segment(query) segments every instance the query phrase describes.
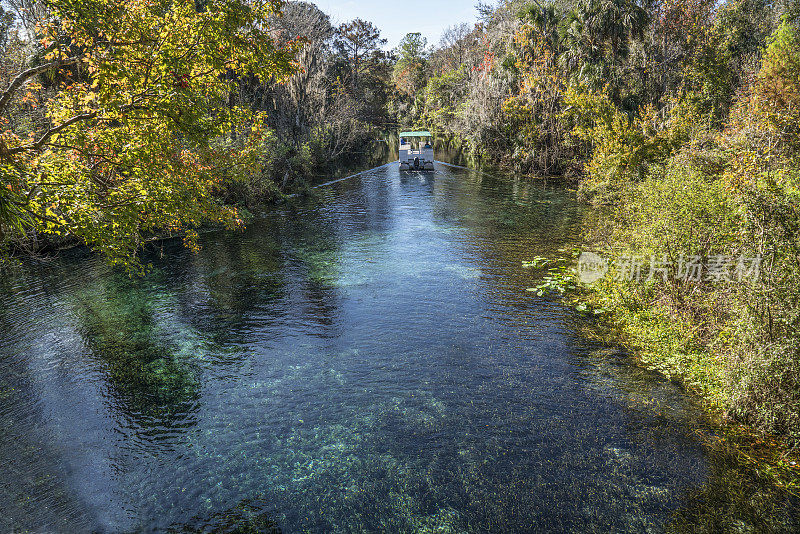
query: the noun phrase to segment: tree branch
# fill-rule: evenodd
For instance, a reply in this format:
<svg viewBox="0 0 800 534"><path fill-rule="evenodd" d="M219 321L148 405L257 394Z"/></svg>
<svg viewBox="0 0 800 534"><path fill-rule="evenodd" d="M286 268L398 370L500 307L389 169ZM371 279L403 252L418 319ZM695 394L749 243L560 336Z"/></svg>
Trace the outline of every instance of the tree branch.
<svg viewBox="0 0 800 534"><path fill-rule="evenodd" d="M78 60L77 56L65 59L54 61L49 63L30 68L22 72L15 77L4 92L0 96L0 114L2 114L16 91L30 78L48 70L76 63Z"/></svg>
<svg viewBox="0 0 800 534"><path fill-rule="evenodd" d="M47 141L52 136L75 123L86 120L90 120L97 117L97 111L94 112L86 113L75 116L56 126L52 127L42 134L42 135L38 140L33 143L25 145L21 145L8 150L7 151L7 155L13 155L22 152L32 150L37 150L43 146Z"/></svg>

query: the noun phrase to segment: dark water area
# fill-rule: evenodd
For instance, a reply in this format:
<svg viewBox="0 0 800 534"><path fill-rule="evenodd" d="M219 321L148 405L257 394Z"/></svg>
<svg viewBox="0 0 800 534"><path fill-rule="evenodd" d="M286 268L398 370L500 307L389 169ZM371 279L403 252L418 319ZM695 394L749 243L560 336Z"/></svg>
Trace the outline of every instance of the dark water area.
<svg viewBox="0 0 800 534"><path fill-rule="evenodd" d="M728 451L709 445L715 433L692 397L656 375L635 367L622 351L587 340L582 334L586 319L553 298L527 291L545 274L521 265L537 256L555 257L575 242L585 211L567 190L531 180L495 177L440 165L435 174L402 174L392 164L319 189L309 198L293 200L238 233L208 232L196 256L174 244L148 258L154 265L148 277L132 280L109 269L100 258L77 251L48 262L29 262L3 274L0 291L0 531L91 532L796 532L800 526L797 500L750 475Z"/></svg>
<svg viewBox="0 0 800 534"><path fill-rule="evenodd" d="M361 151L357 151L330 162L327 169L318 169L313 175L305 177L302 181L302 185L314 187L321 184L351 176L389 163L398 159L399 139L396 130L387 130L376 134L376 138L369 144L363 147ZM447 155L443 153L442 157L449 161Z"/></svg>

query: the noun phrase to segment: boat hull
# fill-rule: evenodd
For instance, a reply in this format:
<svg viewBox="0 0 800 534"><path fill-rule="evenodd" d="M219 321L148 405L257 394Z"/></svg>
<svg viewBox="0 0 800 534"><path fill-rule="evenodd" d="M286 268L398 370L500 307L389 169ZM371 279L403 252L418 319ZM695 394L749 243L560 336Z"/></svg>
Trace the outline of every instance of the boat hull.
<svg viewBox="0 0 800 534"><path fill-rule="evenodd" d="M400 171L434 171L435 169L434 163L429 161L425 162L404 162L400 162L399 167Z"/></svg>

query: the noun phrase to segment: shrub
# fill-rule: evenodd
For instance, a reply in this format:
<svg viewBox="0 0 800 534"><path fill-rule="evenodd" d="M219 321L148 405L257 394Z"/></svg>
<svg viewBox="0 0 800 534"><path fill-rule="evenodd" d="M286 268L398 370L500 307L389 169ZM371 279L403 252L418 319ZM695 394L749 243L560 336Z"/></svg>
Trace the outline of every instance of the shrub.
<svg viewBox="0 0 800 534"><path fill-rule="evenodd" d="M687 138L691 128L693 108L687 104L676 105L667 120L650 105L642 109L632 118L621 111L607 94L588 91L585 87L572 84L565 93L563 118L574 125L572 133L579 140L593 146L592 155L586 167L586 178L581 184L580 191L583 197L597 204L612 204L621 202L620 193L630 184L643 181L652 166L662 164Z"/></svg>

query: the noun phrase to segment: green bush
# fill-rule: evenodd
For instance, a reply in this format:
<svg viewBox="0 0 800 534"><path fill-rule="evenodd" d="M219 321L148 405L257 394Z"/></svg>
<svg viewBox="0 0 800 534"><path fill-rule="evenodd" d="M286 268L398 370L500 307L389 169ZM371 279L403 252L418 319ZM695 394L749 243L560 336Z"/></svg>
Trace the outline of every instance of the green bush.
<svg viewBox="0 0 800 534"><path fill-rule="evenodd" d="M652 166L662 164L688 136L688 125L692 122L690 106L684 105L675 106L671 117L666 121L654 107L643 108L632 118L618 108L607 94L589 91L582 85L571 85L565 93L563 118L574 125L572 134L580 141L591 144L593 148L592 154L586 166L586 176L580 187L580 192L584 198L592 200L596 204L615 204L623 200L619 197L629 185L644 180Z"/></svg>
<svg viewBox="0 0 800 534"><path fill-rule="evenodd" d="M732 372L732 409L738 417L759 427L788 437L793 447L800 445L800 175L794 166L747 177L739 183L739 189L746 215L742 233L749 248L763 255L765 261L759 282L740 288L738 299L743 314L737 324L738 343L734 348L734 364Z"/></svg>

